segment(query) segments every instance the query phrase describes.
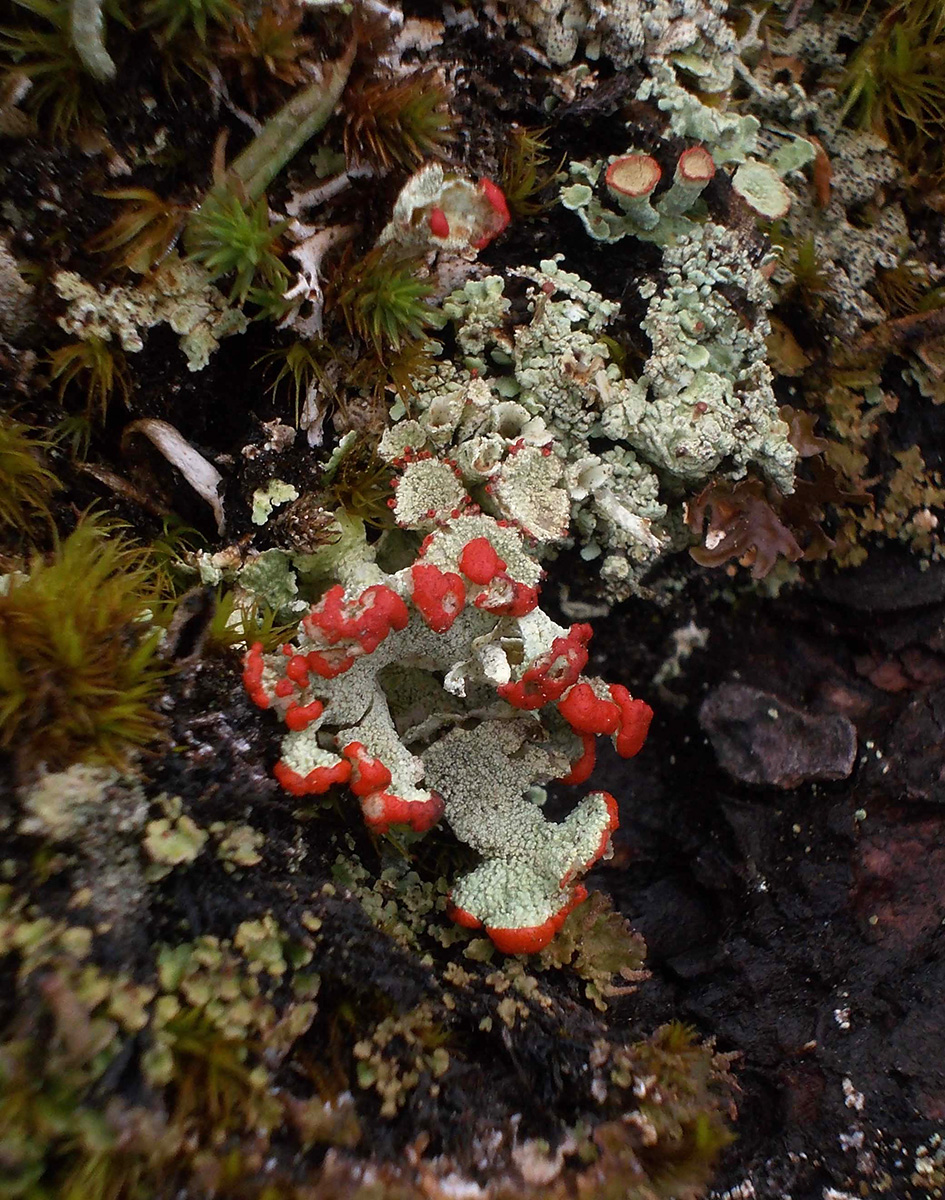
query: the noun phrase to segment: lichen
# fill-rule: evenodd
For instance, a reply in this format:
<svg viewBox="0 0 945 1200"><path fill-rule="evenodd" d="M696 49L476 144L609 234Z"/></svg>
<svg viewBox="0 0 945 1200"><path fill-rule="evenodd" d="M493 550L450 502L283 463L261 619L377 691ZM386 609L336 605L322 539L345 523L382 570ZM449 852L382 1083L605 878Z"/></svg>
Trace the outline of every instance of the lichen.
<svg viewBox="0 0 945 1200"><path fill-rule="evenodd" d="M491 180L484 179L475 184L463 175L445 170L438 162L430 162L421 167L404 185L395 202L390 220L377 239L378 247L391 246L400 254L437 249L447 251L474 251L483 248L504 230L509 221L509 213L503 193Z"/></svg>
<svg viewBox="0 0 945 1200"><path fill-rule="evenodd" d="M455 834L479 854L481 863L453 885L453 913L461 924L484 927L498 946L511 952L536 950L545 945L584 893L572 881L607 850L617 819L615 800L605 793L591 793L562 824L545 821L533 788L555 777L581 783L591 773L595 732L612 734L619 753L629 757L642 747L651 712L623 688L583 677L590 627L561 628L537 609L540 569L524 550L520 534L484 515L458 516L428 537L415 563L389 575L379 569L366 545L347 582L333 586L301 622L295 644L273 657L256 645L245 658L244 679L250 696L262 708L274 708L288 726L275 776L294 795L321 794L336 784L347 784L358 798L367 824L380 833L403 823L422 833L444 814ZM442 672L444 697L427 672ZM473 727L456 724L466 715L477 718Z"/></svg>
<svg viewBox="0 0 945 1200"><path fill-rule="evenodd" d="M662 290L650 279L639 286L650 305L641 325L653 345L639 380L627 379L614 361L605 330L619 308L555 259L509 272L527 283L525 316L510 322L505 280L497 275L470 282L443 302L443 314L453 321L461 365L446 359L418 386L411 412L384 434L379 450L400 472L394 516L407 528L426 529L458 507L461 497L455 476L479 506L551 548L573 537L587 559L601 556L600 575L610 597L625 597L660 556L679 542L677 509L679 493L702 486L719 469L737 479L755 464L784 491L792 490L795 453L779 416L766 359L768 285L734 233L714 223L685 222L687 231L663 251L667 282ZM452 489L442 503L403 508L399 496L422 471L441 473ZM743 320L745 306L755 319Z"/></svg>
<svg viewBox="0 0 945 1200"><path fill-rule="evenodd" d="M588 58L595 59L602 55L611 59L618 68L625 68L640 60L657 61L670 56L694 71L704 91L723 91L731 84L736 43L733 31L724 20L725 5L718 0L609 0L594 4L586 0L513 0L512 8L515 20L525 29L533 31L539 45L555 65L562 66L572 62L582 45Z"/></svg>
<svg viewBox="0 0 945 1200"><path fill-rule="evenodd" d="M6 237L0 236L0 337L14 341L27 329L35 316L35 306L34 289L23 276L15 258L11 252Z"/></svg>
<svg viewBox="0 0 945 1200"><path fill-rule="evenodd" d="M253 494L252 517L252 522L257 525L264 525L268 520L274 508L298 499L299 493L295 486L278 479L273 479L268 482L264 488L257 489Z"/></svg>
<svg viewBox="0 0 945 1200"><path fill-rule="evenodd" d="M116 285L103 291L71 271L58 271L53 280L57 292L67 303L67 311L57 320L62 329L83 339L98 338L108 341L114 336L126 352L139 352L144 346L142 332L166 321L179 336L191 372L203 369L223 338L244 332L249 321L239 309L230 307L224 295L212 283L209 275L199 264L181 259L172 252L146 281L130 285Z"/></svg>

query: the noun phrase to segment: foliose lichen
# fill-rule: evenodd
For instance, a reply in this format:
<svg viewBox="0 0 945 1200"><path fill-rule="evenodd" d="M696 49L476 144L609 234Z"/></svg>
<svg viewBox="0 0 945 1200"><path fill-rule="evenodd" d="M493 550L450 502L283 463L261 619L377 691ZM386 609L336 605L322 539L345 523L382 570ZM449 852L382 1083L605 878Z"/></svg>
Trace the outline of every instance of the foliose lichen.
<svg viewBox="0 0 945 1200"><path fill-rule="evenodd" d="M165 321L179 335L190 371L199 371L205 366L223 338L246 331L248 319L239 309L230 306L222 292L213 285L207 272L198 264L183 260L172 252L147 280L130 285L116 285L102 291L73 272L59 271L53 281L57 292L68 305L66 312L57 320L62 329L81 338L117 339L125 351L138 352L144 347L142 332Z"/></svg>
<svg viewBox="0 0 945 1200"><path fill-rule="evenodd" d="M735 234L720 225L690 221L664 252L665 285L644 279L639 290L650 305L641 324L653 347L638 380L623 376L605 330L620 308L561 265L561 257L509 271L512 280L526 280L526 316L512 319L507 281L498 275L471 281L444 301L442 313L453 321L459 362L445 360L419 385L411 410L384 435L379 450L399 471L394 517L406 528L429 529L466 503L465 493L499 519L511 521L546 551L574 539L587 559L601 556L600 577L611 598L625 597L660 556L679 543L679 500L687 491L699 489L719 469L738 479L753 463L785 491L791 491L796 456L778 412L766 359L768 285Z"/></svg>
<svg viewBox="0 0 945 1200"><path fill-rule="evenodd" d="M718 0L601 0L512 0L513 19L525 29L533 31L537 41L552 62L560 67L571 62L582 45L587 58L608 57L620 69L642 60L661 60L670 56L695 72L704 91L723 91L731 84L736 43L733 31L723 18L727 7Z"/></svg>

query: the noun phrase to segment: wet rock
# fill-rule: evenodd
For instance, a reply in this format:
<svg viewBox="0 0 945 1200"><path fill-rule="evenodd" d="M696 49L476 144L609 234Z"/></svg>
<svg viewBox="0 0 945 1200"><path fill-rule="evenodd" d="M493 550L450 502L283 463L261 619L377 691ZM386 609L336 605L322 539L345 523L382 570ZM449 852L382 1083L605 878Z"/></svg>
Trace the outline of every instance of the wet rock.
<svg viewBox="0 0 945 1200"><path fill-rule="evenodd" d="M895 957L899 951L909 955L925 954L940 929L945 913L945 822L941 816L930 816L924 820L907 821L894 812L870 818L858 846L854 866L854 886L851 898L853 911L863 930Z"/></svg>
<svg viewBox="0 0 945 1200"><path fill-rule="evenodd" d="M843 779L850 775L856 755L856 731L849 719L839 715L806 713L771 693L744 684L726 683L714 689L703 703L699 716L700 725L709 737L722 768L740 782L791 789L806 781Z"/></svg>
<svg viewBox="0 0 945 1200"><path fill-rule="evenodd" d="M939 688L926 695L917 696L902 712L891 731L887 753L887 764L876 763L872 773L881 778L882 767L887 765L887 783L913 801L945 804L945 764L942 759L942 745L945 734L945 688Z"/></svg>
<svg viewBox="0 0 945 1200"><path fill-rule="evenodd" d="M923 560L896 547L871 549L868 559L859 567L824 576L817 584L817 589L826 599L855 611L880 612L900 612L942 602L945 598L945 563Z"/></svg>

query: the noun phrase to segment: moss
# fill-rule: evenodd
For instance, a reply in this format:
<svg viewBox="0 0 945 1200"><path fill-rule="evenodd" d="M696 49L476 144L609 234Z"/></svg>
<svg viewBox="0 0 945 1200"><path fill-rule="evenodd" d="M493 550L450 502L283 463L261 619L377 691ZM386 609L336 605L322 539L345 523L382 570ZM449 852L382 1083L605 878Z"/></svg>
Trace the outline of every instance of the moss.
<svg viewBox="0 0 945 1200"><path fill-rule="evenodd" d="M253 365L267 364L269 379L267 390L273 397L281 397L284 392L293 400L294 422L298 426L304 402L309 395L317 389L323 391L330 388L327 367L330 356L327 346L322 343L295 341L286 346L269 351Z"/></svg>
<svg viewBox="0 0 945 1200"><path fill-rule="evenodd" d="M516 125L511 128L509 139L502 157L499 182L513 218L521 219L538 216L552 206L554 199L540 200L541 194L551 187L565 160L553 167L548 143L544 139L546 129L529 129Z"/></svg>
<svg viewBox="0 0 945 1200"><path fill-rule="evenodd" d="M64 140L80 128L98 125L104 118L104 112L82 58L73 41L70 0L14 0L24 15L22 22L0 29L0 53L7 62L0 64L3 77L10 78L16 72L25 75L33 84L26 100L27 107L40 121L53 140ZM121 8L115 0L108 6L113 14Z"/></svg>
<svg viewBox="0 0 945 1200"><path fill-rule="evenodd" d="M140 274L145 274L160 263L173 247L180 233L189 210L186 206L170 201L166 201L148 188L128 188L103 193L106 199L122 203L122 210L112 223L89 241L88 247L92 252L111 255L110 270L125 267Z"/></svg>
<svg viewBox="0 0 945 1200"><path fill-rule="evenodd" d="M945 9L940 0L895 0L886 6L871 33L856 50L848 62L842 84L846 95L844 112L848 119L882 134L907 161L919 163L926 157L925 170L934 156L941 165L941 156L937 151L945 125L945 85L943 73L945 58Z"/></svg>
<svg viewBox="0 0 945 1200"><path fill-rule="evenodd" d="M211 280L233 276L228 300L241 304L256 293L284 289L289 277L288 269L280 262L277 252L278 241L288 222L270 225L268 205L264 194L255 200L244 199L234 191L220 186L209 195L187 224L185 243L190 257L206 269Z"/></svg>
<svg viewBox="0 0 945 1200"><path fill-rule="evenodd" d="M221 588L214 593L213 613L206 629L204 648L208 653L219 653L236 648L242 649L258 641L268 650L273 652L294 629L294 625L279 623L277 610L260 598L252 596L241 588Z"/></svg>
<svg viewBox="0 0 945 1200"><path fill-rule="evenodd" d="M9 416L1 416L0 421L0 526L9 527L18 534L26 534L38 519L51 521L49 502L54 491L60 486L57 476L44 465L46 453L52 448L51 443L37 431Z"/></svg>
<svg viewBox="0 0 945 1200"><path fill-rule="evenodd" d="M36 556L25 574L14 574L0 600L0 678L2 731L0 745L25 765L43 762L57 766L79 761L122 763L132 749L158 738L161 724L152 707L163 671L156 653L159 634L142 619L153 597L153 573L144 553L102 520L87 516L47 561Z"/></svg>
<svg viewBox="0 0 945 1200"><path fill-rule="evenodd" d="M50 381L57 384L60 401L64 401L67 394L76 391L85 395L80 415L89 427L93 422L103 422L114 397L119 397L127 404L131 394L131 385L123 353L98 336L91 336L86 339L67 344L53 351L49 357Z"/></svg>
<svg viewBox="0 0 945 1200"><path fill-rule="evenodd" d="M344 140L345 156L350 167L366 162L385 172L396 166L408 171L416 169L428 158L441 156L456 136L454 130L458 120L449 110L450 95L435 71L416 71L400 79L371 78L358 80L346 93L344 111Z"/></svg>
<svg viewBox="0 0 945 1200"><path fill-rule="evenodd" d="M241 13L242 6L239 0L146 0L142 7L145 26L153 29L160 42L168 43L189 33L195 34L201 42L205 42L209 32L214 25L224 27Z"/></svg>
<svg viewBox="0 0 945 1200"><path fill-rule="evenodd" d="M358 261L347 255L335 275L325 303L328 310L337 305L351 334L357 337L381 361L410 345L422 342L434 316L433 310L425 303L433 290L432 285L420 277L421 262L415 257L399 257L386 247L377 247Z"/></svg>
<svg viewBox="0 0 945 1200"><path fill-rule="evenodd" d="M312 60L311 52L314 48L314 39L299 32L306 16L304 7L281 3L277 1L264 5L250 16L241 15L224 25L224 31L215 39L213 47L214 60L227 76L239 84L252 110L256 111L262 98L272 95L279 97L285 86L298 87L310 79L308 65Z"/></svg>

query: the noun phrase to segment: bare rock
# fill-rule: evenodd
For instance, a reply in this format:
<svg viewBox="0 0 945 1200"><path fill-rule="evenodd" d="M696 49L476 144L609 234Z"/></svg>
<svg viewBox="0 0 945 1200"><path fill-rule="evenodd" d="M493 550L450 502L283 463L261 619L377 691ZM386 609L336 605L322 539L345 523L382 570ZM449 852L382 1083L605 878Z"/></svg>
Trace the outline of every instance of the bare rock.
<svg viewBox="0 0 945 1200"><path fill-rule="evenodd" d="M699 716L700 725L710 738L720 764L725 771L740 782L773 786L790 789L808 781L844 779L850 775L855 760L857 743L855 727L847 717L834 714L808 714L773 694L744 684L724 683L713 690L703 703Z"/></svg>

